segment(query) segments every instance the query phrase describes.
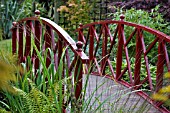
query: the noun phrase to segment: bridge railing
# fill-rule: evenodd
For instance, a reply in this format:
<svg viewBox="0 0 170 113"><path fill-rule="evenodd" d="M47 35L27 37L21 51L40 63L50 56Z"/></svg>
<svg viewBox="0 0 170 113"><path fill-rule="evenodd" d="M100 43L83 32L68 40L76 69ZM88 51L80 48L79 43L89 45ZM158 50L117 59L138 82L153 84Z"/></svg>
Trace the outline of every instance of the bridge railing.
<svg viewBox="0 0 170 113"><path fill-rule="evenodd" d="M13 22L13 26L11 30L12 32L12 53L17 55L19 60L18 63L26 63L28 67L26 68L32 68L27 64L27 60L29 56L30 57L32 65L33 65L32 69L35 75L40 71L42 67L42 63L39 58L37 52L38 51L39 51L41 55L45 59L45 64L47 68L52 64L54 65L55 70L57 70L60 62L61 57L63 53L64 48L66 48L64 57L63 62L63 63L67 65L62 68L68 68L71 76L72 72L75 76L74 78L78 77L78 81L76 85L76 98L79 98L80 93L82 86L82 79L81 81L82 75L82 71L78 72L78 70L82 70L82 64L88 62L88 58L82 50L83 43L79 41L76 43L62 28L52 21L48 19L41 17L40 18L40 13L41 12L37 11L35 13L35 17L24 18L18 22ZM63 71L63 78L65 77L66 73L67 72ZM53 54L50 53L51 50ZM74 69L76 71L71 71Z"/></svg>
<svg viewBox="0 0 170 113"><path fill-rule="evenodd" d="M121 15L118 21L114 20L110 20L91 23L86 25L81 25L76 31L78 34L78 40L84 42L84 47L83 51L89 56L89 63L86 69L87 71L92 65L91 73L95 75L104 76L113 79L122 84L128 87L134 87L134 89L140 89L145 88L151 91L151 93L157 92L165 83L163 76L166 72L170 71L169 57L169 53L167 50L169 49L170 37L165 34L161 32L145 26L129 22L124 21L124 15ZM150 97L149 93L143 92L142 91L137 93L145 98L151 103L158 108L163 104L159 102L154 102Z"/></svg>

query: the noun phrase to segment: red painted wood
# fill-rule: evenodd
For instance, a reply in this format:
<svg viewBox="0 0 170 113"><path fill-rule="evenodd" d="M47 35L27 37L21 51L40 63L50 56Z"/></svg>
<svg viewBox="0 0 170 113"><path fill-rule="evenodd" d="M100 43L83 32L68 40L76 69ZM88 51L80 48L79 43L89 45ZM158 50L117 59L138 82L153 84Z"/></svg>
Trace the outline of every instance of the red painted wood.
<svg viewBox="0 0 170 113"><path fill-rule="evenodd" d="M97 70L100 75L102 75L101 70L101 69L98 62L96 58L94 58L94 62L96 66Z"/></svg>
<svg viewBox="0 0 170 113"><path fill-rule="evenodd" d="M158 49L158 58L157 65L156 80L156 93L161 87L162 89L163 83L163 75L164 67L163 67L165 62L164 49L163 48L164 44L163 40L159 39L159 40L158 44L159 42Z"/></svg>
<svg viewBox="0 0 170 113"><path fill-rule="evenodd" d="M166 61L166 63L168 71L170 71L170 65L169 58L167 50L166 44L167 43L163 42L163 48Z"/></svg>
<svg viewBox="0 0 170 113"><path fill-rule="evenodd" d="M40 11L35 17L26 18L20 21L13 26L12 30L13 36L12 38L13 54L18 53L19 63L24 62L23 57L26 58L26 56L30 56L33 60L35 71L36 75L37 74L36 69L37 71L40 67L40 62L37 56L35 49L33 49L33 53L31 53L31 35L31 32L34 37L35 44L40 54L44 55L43 53L43 49L48 49L46 48L52 49L50 50L54 52L54 56L50 56L49 50L47 53L46 65L47 67L51 64L51 59L54 59L55 67L57 69L63 51L63 47L64 47L68 46L71 51L75 54L75 59L70 65L70 58L68 49L67 48L65 56L63 62L63 63L67 62L67 66L71 72L74 67L76 69L75 73L75 77L78 77L78 83L76 87L77 92L80 92L80 93L76 93L76 97L79 98L82 88L82 63L88 63L89 59L83 51L78 47L83 47L78 44L78 46L75 41L59 26L53 22L48 19L40 17L39 16ZM24 28L26 31L26 39L25 48L23 48L23 35L25 35ZM54 32L55 32L58 39L55 43L54 35L53 31ZM85 40L84 37L83 32L81 33L80 31L80 34L83 40L81 41ZM63 104L63 112L65 112L65 107ZM78 62L76 66L75 65L78 58ZM16 26L20 26L18 30ZM80 69L80 73L76 70ZM65 72L63 70L63 77ZM44 35L44 38L42 38L42 35ZM18 43L17 41L17 37L19 41ZM64 87L63 89L63 94L64 92ZM17 34L18 32L19 30L19 34ZM45 33L42 32L45 31ZM19 45L19 47L16 46ZM46 30L41 30L44 29ZM64 100L63 103L64 105Z"/></svg>
<svg viewBox="0 0 170 113"><path fill-rule="evenodd" d="M63 41L61 37L60 37L58 41L58 64L59 64L61 59L63 47L63 42L61 41Z"/></svg>
<svg viewBox="0 0 170 113"><path fill-rule="evenodd" d="M80 41L84 43L86 43L86 41L83 34L83 30L82 28L79 32L78 37L78 41ZM79 25L80 29L83 25L81 24Z"/></svg>
<svg viewBox="0 0 170 113"><path fill-rule="evenodd" d="M92 26L93 33L94 31L94 36L97 42L96 47L94 49L94 55L93 55L95 58L99 47L99 43L101 39L101 33L100 33L99 37L97 33L96 34L96 29L93 27ZM103 29L101 29L101 32L102 32ZM103 26L101 27L103 28Z"/></svg>
<svg viewBox="0 0 170 113"><path fill-rule="evenodd" d="M124 48L126 59L128 71L129 76L131 84L133 84L132 73L131 68L130 64L131 65L129 60L130 58L129 57L127 45L126 47L125 45ZM123 42L124 46L126 43L126 40L124 32L124 25L120 25L122 26L120 27L122 34Z"/></svg>
<svg viewBox="0 0 170 113"><path fill-rule="evenodd" d="M90 62L92 62L94 57L93 55L94 47L94 36L93 27L95 26L91 26L90 29L90 38L89 51L89 58Z"/></svg>
<svg viewBox="0 0 170 113"><path fill-rule="evenodd" d="M18 51L18 58L20 63L24 61L23 56L23 25L21 24L19 24L19 40L18 38L19 41L18 46L19 44Z"/></svg>
<svg viewBox="0 0 170 113"><path fill-rule="evenodd" d="M76 66L74 76L74 80L76 84L75 89L75 96L77 100L81 98L82 86L82 63L80 59L78 57L76 64Z"/></svg>
<svg viewBox="0 0 170 113"><path fill-rule="evenodd" d="M111 72L112 76L108 76L112 79L115 78L119 83L123 84L128 87L141 83L142 84L147 83L152 91L157 91L161 88L162 84L163 73L164 63L170 71L169 61L169 57L165 43L170 43L170 37L161 32L148 27L129 22L124 21L124 16L121 16L119 21L113 20L97 22L91 23L84 26L81 25L77 30L79 34L79 40L85 43L84 50L85 52L77 51L77 47L75 42L61 27L57 25L53 22L45 18L40 17L36 17L26 18L20 21L18 25L20 25L28 21L35 21L35 35L40 38L36 41L38 49L38 41L40 41L41 33L41 27L36 27L36 22L40 19L43 24L49 26L46 27L45 40L45 48L48 47L57 53L54 57L56 60L60 59L62 51L62 47L68 45L73 53L74 53L76 57L70 65L69 61L68 50L66 53L66 57L67 61L70 71L74 69L77 59L79 59L75 69L82 68L82 63L88 63L90 58L90 61L94 61L95 59L94 67L98 67L92 71L93 74L97 74L102 75L100 70L107 63ZM148 56L153 48L157 48L158 52L157 70L156 87L153 87L149 64ZM128 48L129 44L132 40L137 33L140 36L136 40L136 48L135 65L135 69L134 84L133 82L130 60L128 52ZM19 58L21 63L23 60L23 29L19 30L19 44L18 50L16 50L17 46L15 46L15 42L17 38L17 31L15 32L13 27L13 37L12 41L14 49L13 48L13 53L17 53L15 52L18 51ZM142 31L145 31L155 35L156 39L145 47L144 37L143 36ZM147 76L143 81L140 81L140 75L141 57L143 57L145 61L144 65L146 66ZM75 77L78 77L79 81L76 87L78 92L76 95L77 98L80 97L82 85L82 71L79 73L75 71ZM102 56L109 54L102 64L97 63L98 61L98 51L100 47L99 45L103 40L103 46ZM126 40L124 26L130 26L134 28L134 30ZM54 34L51 32L52 30L56 32L59 37L57 44L54 42L54 38L46 38L49 36L54 37ZM123 80L123 75L128 71L130 82ZM150 97L142 91L139 95L143 96L147 101ZM112 23L117 27L113 33L109 27ZM127 66L122 70L122 60L124 60L127 62ZM100 30L95 30L95 26L99 26L97 25L102 26ZM111 61L116 61L116 66L112 66ZM110 38L106 42L106 39L102 40L102 36ZM112 53L112 49L117 49L117 53ZM89 58L88 58L84 52L89 53ZM84 31L89 31L86 37ZM159 47L155 46L159 40ZM157 107L161 107L155 104L150 101L150 102ZM139 56L137 53L142 50L142 52ZM110 48L106 48L108 44L110 44ZM89 45L89 51L86 50ZM33 54L34 58L37 56ZM114 67L116 67L115 70L117 71L114 71ZM54 64L58 66L58 63ZM86 65L88 69L89 65ZM164 40L164 42L160 41ZM29 51L25 52L25 54ZM136 61L140 61L139 63ZM140 88L141 86L137 87ZM98 32L99 31L99 36ZM30 48L26 49L27 50Z"/></svg>
<svg viewBox="0 0 170 113"><path fill-rule="evenodd" d="M120 29L121 25L119 25L118 30L119 28L118 33L118 46L117 55L116 68L116 79L120 78L122 64L122 60L123 46L123 41L122 34Z"/></svg>
<svg viewBox="0 0 170 113"><path fill-rule="evenodd" d="M68 49L66 49L65 58L66 56L67 68L71 67L70 66L70 58ZM65 45L66 47L66 44Z"/></svg>
<svg viewBox="0 0 170 113"><path fill-rule="evenodd" d="M53 34L51 27L47 25L46 24L46 29L44 37L45 38L44 42L45 40L45 50L50 49L52 48L52 32ZM48 50L47 55L46 61L46 65L48 68L51 63L51 59L50 61L51 58L49 50Z"/></svg>
<svg viewBox="0 0 170 113"><path fill-rule="evenodd" d="M118 33L118 25L115 30L114 37L113 35L113 40L111 41L111 45L109 51L110 54L112 49L113 49L113 45L116 43L115 40Z"/></svg>
<svg viewBox="0 0 170 113"><path fill-rule="evenodd" d="M140 76L141 62L142 52L143 54L142 44L140 34L140 30L138 30L136 37L136 51L135 55L136 53L135 58L135 64L134 79L134 85L139 85L140 83Z"/></svg>
<svg viewBox="0 0 170 113"><path fill-rule="evenodd" d="M109 59L108 60L108 64L113 77L114 78L116 78L116 73L115 75L114 70Z"/></svg>
<svg viewBox="0 0 170 113"><path fill-rule="evenodd" d="M103 27L104 27L103 33L104 35L102 41L102 56L101 67L101 71L103 75L105 75L105 71L107 56L108 58L107 53L107 48L108 38L108 34L106 26L108 25L104 25Z"/></svg>
<svg viewBox="0 0 170 113"><path fill-rule="evenodd" d="M77 100L81 99L82 97L81 98L82 86L82 76L83 78L82 74L83 70L82 72L82 63L81 59L77 56L74 57L77 59L76 64L74 76L74 80L76 84L75 89L75 96ZM80 41L78 41L76 45L77 46L77 50L76 51L80 53L81 55L83 43ZM81 101L80 103L82 103Z"/></svg>
<svg viewBox="0 0 170 113"><path fill-rule="evenodd" d="M28 20L26 23L26 28L25 26L26 32L26 38L25 51L25 55L24 55L27 59L27 56L30 56L31 54L31 41L32 27L32 21Z"/></svg>
<svg viewBox="0 0 170 113"><path fill-rule="evenodd" d="M104 21L91 23L83 26L77 29L77 33L81 30L86 31L84 30L89 29L90 33L90 34L87 34L86 41L86 46L90 45L95 50L94 52L94 56L95 60L94 67L98 67L95 69L93 69L92 74L98 75L102 76L101 71L98 71L107 63L110 70L112 76L108 75L113 79L114 78L118 81L122 84L126 85L127 87L131 87L134 85L139 85L135 88L137 89L141 88L143 84L148 84L149 88L153 92L154 92L156 88L161 89L158 87L162 86L163 69L166 63L168 70L170 70L170 66L169 57L166 46L166 44L159 44L159 47L157 47L157 43L160 39L165 41L165 42L169 44L170 42L170 37L165 34L161 32L145 26L133 23L124 21L124 16L121 16L119 21L113 20ZM160 52L158 53L157 74L157 84L155 88L152 83L153 81L151 76L150 63L150 59L148 59L148 54L149 56L152 50L156 49ZM130 56L135 58L135 63L134 76L132 77L130 58L128 52L129 46L131 42L135 39L135 33L136 35L136 52L135 56ZM149 38L147 37L143 37L143 32L147 32L153 35L155 35L155 40L151 42L145 46L144 38ZM100 57L98 53L99 53L99 50L101 42L103 43L102 48L103 49L102 54L102 58L107 54L104 54L104 53L108 52L108 56L106 62L104 62L100 63L102 64L96 63L102 59L98 59ZM145 65L147 74L146 76L147 77L142 80L140 80L141 66L142 65L140 64ZM126 34L130 36L129 37L125 37L124 25L125 26L130 26L134 28L134 29L130 34ZM128 72L130 82L126 81L122 82L119 81L123 81L123 75ZM93 46L91 41L89 44L87 40L91 40L91 34L93 34L95 39L93 43L98 45ZM106 34L109 37L106 43L102 40L100 38ZM146 99L150 99L148 95L143 93L138 94L142 96ZM111 31L110 29L110 25L113 25L118 27L115 27L115 31ZM127 65L123 70L122 68L122 62L126 61ZM102 26L101 28L96 31L92 26ZM154 104L153 100L152 99L151 103L159 109L160 105ZM111 61L115 62L116 59L116 66L113 66L113 64L111 64ZM84 51L91 55L90 51L88 52L85 50L88 48L84 48ZM105 49L106 45L110 45L110 48ZM142 57L144 59L144 63L141 62ZM100 33L99 36L96 34ZM86 33L83 33L83 37L84 35ZM166 111L165 109L161 111ZM116 48L116 52L115 54L115 50ZM109 26L104 26L107 25ZM90 29L93 28L92 30ZM89 37L87 36L90 35ZM116 71L113 70L115 69ZM160 82L159 80L160 77Z"/></svg>
<svg viewBox="0 0 170 113"><path fill-rule="evenodd" d="M35 21L35 26L34 24L35 30L35 35L34 39L36 47L37 47L38 51L40 51L40 45L42 33L42 27L39 21ZM33 59L35 59L34 64L35 74L36 72L39 68L40 66L40 62L38 58L37 57L37 53L34 48L33 53Z"/></svg>
<svg viewBox="0 0 170 113"><path fill-rule="evenodd" d="M153 90L153 86L150 72L149 65L148 57L145 55L144 56L145 64L146 68L146 72L147 72L148 79L150 90ZM143 52L146 53L146 49L143 36L142 32L141 30L140 35L142 44Z"/></svg>
<svg viewBox="0 0 170 113"><path fill-rule="evenodd" d="M17 33L18 35L17 27L17 23L15 22L13 22L12 35L12 54L16 54L17 44Z"/></svg>

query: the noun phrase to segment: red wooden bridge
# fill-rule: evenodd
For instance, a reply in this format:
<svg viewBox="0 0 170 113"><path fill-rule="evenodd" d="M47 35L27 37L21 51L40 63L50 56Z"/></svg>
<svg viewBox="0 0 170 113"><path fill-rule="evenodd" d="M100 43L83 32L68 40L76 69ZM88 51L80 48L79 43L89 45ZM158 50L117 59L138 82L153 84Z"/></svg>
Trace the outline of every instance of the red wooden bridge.
<svg viewBox="0 0 170 113"><path fill-rule="evenodd" d="M32 44L32 36L37 50L44 52L47 48L46 63L47 68L51 63L55 63L55 69L57 70L61 56L62 56L63 48L67 47L64 58L63 63L67 64L69 69L70 75L74 72L74 76L76 83L76 91L75 95L77 99L80 97L83 86L83 80L82 78L86 75L90 74L91 80L97 80L100 78L109 79L109 81L115 82L124 86L131 89L131 91L136 91L135 93L139 96L146 100L156 108L155 112L169 112L163 105L163 103L155 101L150 98L150 94L157 92L164 85L165 81L163 77L164 73L170 71L169 57L167 49L170 42L170 37L165 34L161 32L145 26L129 22L124 21L124 15L120 15L120 20L109 20L98 22L91 23L86 25L82 25L76 30L78 43L76 42L59 26L53 22L46 18L40 17L40 11L35 11L35 17L25 18L18 22L13 22L12 35L12 50L13 54L18 54L19 62L27 62L27 57L30 56L34 65L33 68L35 75L40 67L40 61L37 57L37 53L35 49ZM53 56L50 54L50 50L54 52ZM149 91L143 91L142 88L145 88ZM146 39L151 38L151 43ZM95 87L93 84L88 87ZM94 82L98 85L99 85L99 82ZM91 93L87 91L87 95ZM115 90L115 92L121 90ZM78 82L76 79L78 77ZM100 76L96 77L93 76Z"/></svg>

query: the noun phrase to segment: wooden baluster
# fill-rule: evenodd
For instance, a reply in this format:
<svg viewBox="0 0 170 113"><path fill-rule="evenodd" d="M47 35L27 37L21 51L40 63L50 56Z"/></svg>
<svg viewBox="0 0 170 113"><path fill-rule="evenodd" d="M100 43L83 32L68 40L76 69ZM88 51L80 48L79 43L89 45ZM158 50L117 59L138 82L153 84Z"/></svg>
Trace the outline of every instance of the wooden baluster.
<svg viewBox="0 0 170 113"><path fill-rule="evenodd" d="M58 44L58 65L60 63L61 55L62 57L63 44L62 45L63 42L62 37L61 39L59 35Z"/></svg>
<svg viewBox="0 0 170 113"><path fill-rule="evenodd" d="M51 41L53 34L52 36L53 31L52 33L52 28L47 25L46 26L45 39L45 50L48 48L52 49L51 48L52 45L51 44L52 39ZM50 63L51 65L51 60L49 50L48 50L47 54L46 63L46 67L49 67Z"/></svg>
<svg viewBox="0 0 170 113"><path fill-rule="evenodd" d="M12 25L13 23L12 34L12 54L16 54L17 44L17 35L18 37L17 33L18 35L17 26L17 22L13 22Z"/></svg>
<svg viewBox="0 0 170 113"><path fill-rule="evenodd" d="M164 50L163 46L164 48L164 41L162 39L159 39L158 43L159 41L158 50L158 58L157 65L156 80L156 93L161 87L162 89L163 82L163 78L164 66L163 68L165 61Z"/></svg>
<svg viewBox="0 0 170 113"><path fill-rule="evenodd" d="M27 60L27 58L29 55L32 60L31 55L31 36L32 26L32 22L33 21L29 20L27 21L26 22L25 28L26 32L26 39L25 48L24 61L26 62L26 66L29 71L30 67Z"/></svg>
<svg viewBox="0 0 170 113"><path fill-rule="evenodd" d="M24 61L23 58L23 24L19 24L19 40L18 38L19 42L18 53L19 64L20 63Z"/></svg>
<svg viewBox="0 0 170 113"><path fill-rule="evenodd" d="M40 50L40 45L41 39L40 41L42 33L42 29L41 25L39 21L35 21L35 38L34 36L35 45L37 48L39 52ZM36 53L35 48L33 52L33 57L35 60L34 59L34 64L35 74L36 72L39 68L40 66L40 62L37 56L37 51Z"/></svg>
<svg viewBox="0 0 170 113"><path fill-rule="evenodd" d="M58 42L57 46L58 44L58 64L57 68L59 66L61 61L60 61L62 56L63 48L63 41L61 36L59 34ZM62 68L63 68L63 70L62 75L58 75L60 76L62 77L58 77L58 81L59 80L64 78L64 64ZM63 107L62 110L63 108L63 113L65 113L66 112L65 107L64 105ZM62 94L64 94L64 86L63 84L62 90ZM64 98L63 100L63 105L64 103ZM62 63L64 60L63 58L63 60Z"/></svg>
<svg viewBox="0 0 170 113"><path fill-rule="evenodd" d="M81 98L82 84L82 62L80 58L78 57L80 56L75 56L77 59L75 70L74 77L75 80L74 80L76 84L75 89L75 93L76 91L75 96L77 100L80 98ZM79 41L76 43L77 49L78 50L76 50L81 57L81 55L83 43Z"/></svg>
<svg viewBox="0 0 170 113"><path fill-rule="evenodd" d="M79 41L80 41L84 43L86 43L86 41L84 37L85 36L81 34L83 34L83 29L81 29L80 31L79 29L78 40ZM79 26L80 28L83 27L83 24L80 23Z"/></svg>
<svg viewBox="0 0 170 113"><path fill-rule="evenodd" d="M103 75L105 75L105 71L107 56L106 57L107 53L107 47L108 37L107 28L105 28L109 25L104 25L104 32L103 33L104 37L103 35L102 46L102 56L101 67L101 71Z"/></svg>
<svg viewBox="0 0 170 113"><path fill-rule="evenodd" d="M138 28L136 36L136 48L135 63L134 78L134 85L136 85L140 84L140 76L141 62L141 57L143 52L141 39L139 38L141 38L140 35L140 31Z"/></svg>
<svg viewBox="0 0 170 113"><path fill-rule="evenodd" d="M116 79L119 78L120 74L121 74L122 60L123 44L123 40L121 34L120 27L118 27L119 31L118 29L118 46L117 55L116 68Z"/></svg>
<svg viewBox="0 0 170 113"><path fill-rule="evenodd" d="M37 46L38 51L40 51L40 46L41 42L40 44L41 40L42 32L42 27L40 21L37 21L36 19L35 23L34 28L35 26L35 36L34 39L36 48ZM38 70L40 66L40 62L37 56L37 51L36 53L35 49L33 49L33 55L32 56L34 60L34 68L36 76L38 75L37 70ZM35 16L38 17L40 16L40 11L38 10L35 11Z"/></svg>
<svg viewBox="0 0 170 113"><path fill-rule="evenodd" d="M27 59L27 56L30 56L31 54L31 31L32 25L32 21L28 20L26 23L26 38L25 51L25 55L24 55Z"/></svg>
<svg viewBox="0 0 170 113"><path fill-rule="evenodd" d="M67 64L67 68L71 67L70 66L70 58L68 49L67 47L65 55ZM64 46L65 44L65 48L67 46L65 42Z"/></svg>
<svg viewBox="0 0 170 113"><path fill-rule="evenodd" d="M93 27L95 26L91 26L90 29L90 39L89 52L89 58L90 62L92 62L94 57L93 53L94 49L93 51L94 47L94 33L92 27Z"/></svg>

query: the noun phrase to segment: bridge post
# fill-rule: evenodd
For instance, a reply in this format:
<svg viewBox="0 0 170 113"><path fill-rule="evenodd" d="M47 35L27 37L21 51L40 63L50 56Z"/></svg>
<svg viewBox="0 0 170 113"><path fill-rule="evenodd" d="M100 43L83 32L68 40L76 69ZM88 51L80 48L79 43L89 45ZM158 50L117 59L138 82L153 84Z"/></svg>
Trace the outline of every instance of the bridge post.
<svg viewBox="0 0 170 113"><path fill-rule="evenodd" d="M17 43L16 44L17 38L17 22L13 22L12 25L13 23L12 34L12 54L15 54L16 53Z"/></svg>
<svg viewBox="0 0 170 113"><path fill-rule="evenodd" d="M42 32L41 28L42 30L42 27L40 21L35 21L35 37L34 38L35 44L38 50L40 51L40 40ZM40 63L39 59L37 57L37 53L35 49L33 51L33 58L35 59L34 62L34 68L36 76L38 76L38 72L37 74L38 71L37 70L39 69ZM35 12L35 17L39 17L40 16L40 12L41 11L37 10Z"/></svg>
<svg viewBox="0 0 170 113"><path fill-rule="evenodd" d="M76 100L79 100L79 104L83 103L81 102L81 98L82 84L82 62L79 56L75 56L77 59L75 70L74 76L74 80L76 84L75 85L75 94ZM80 41L79 40L76 44L77 48L77 50L76 50L81 57L81 55L83 43Z"/></svg>
<svg viewBox="0 0 170 113"><path fill-rule="evenodd" d="M117 54L116 69L116 78L117 80L121 78L121 74L122 62L123 46L123 45L122 30L121 30L123 26L124 25L120 24L118 26L118 47ZM120 21L124 21L125 16L124 15L120 15Z"/></svg>

